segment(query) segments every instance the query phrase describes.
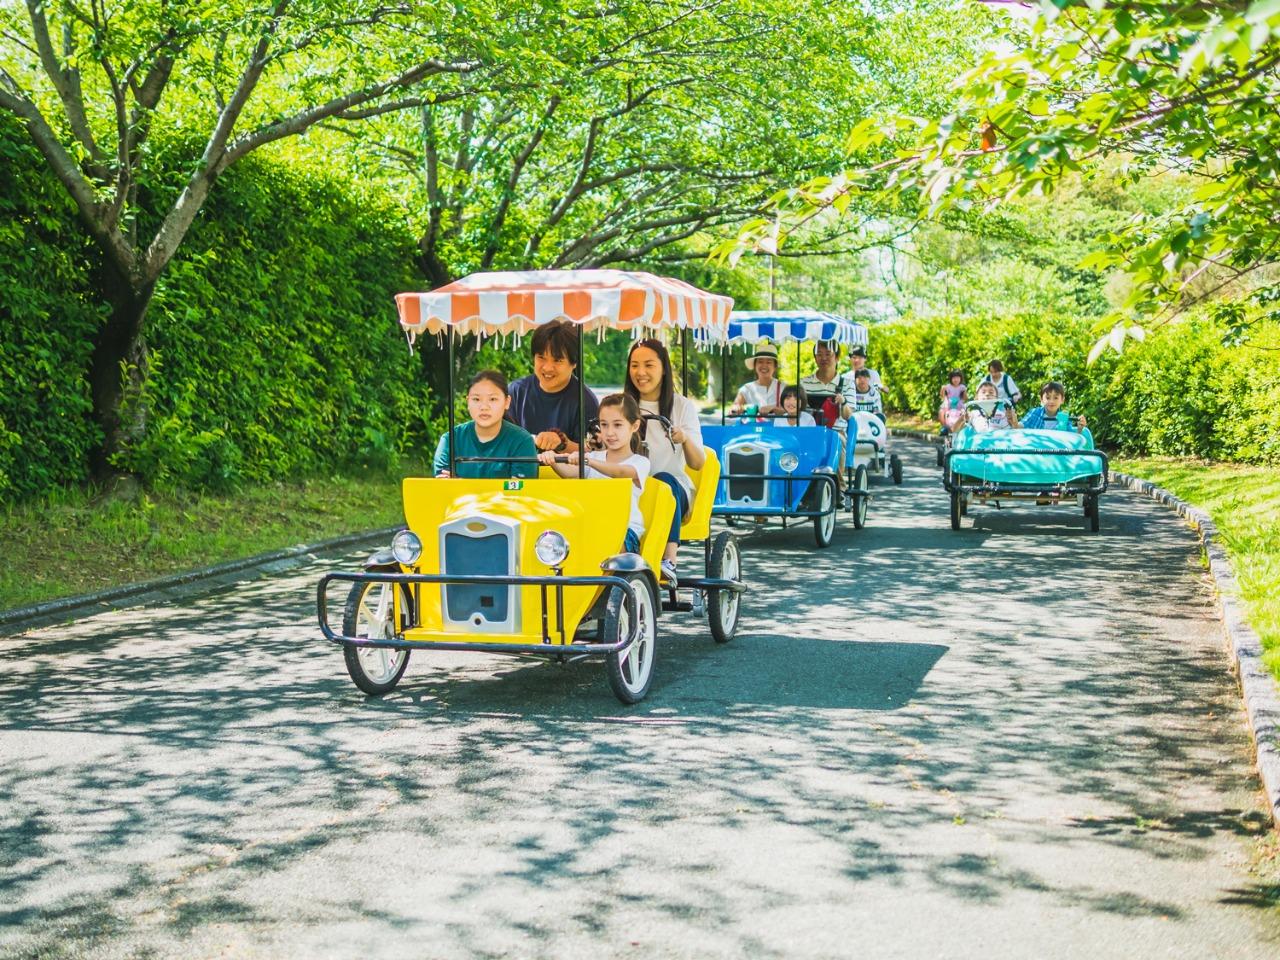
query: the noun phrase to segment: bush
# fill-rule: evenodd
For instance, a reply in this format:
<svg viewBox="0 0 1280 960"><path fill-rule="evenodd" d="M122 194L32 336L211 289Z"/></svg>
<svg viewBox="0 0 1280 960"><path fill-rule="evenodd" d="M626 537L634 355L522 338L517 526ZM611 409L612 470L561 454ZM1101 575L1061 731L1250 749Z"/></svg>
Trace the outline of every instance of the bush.
<svg viewBox="0 0 1280 960"><path fill-rule="evenodd" d="M90 417L91 397L83 372L89 363L93 333L105 312L92 293L90 245L81 231L73 205L14 118L0 113L0 384L0 502L32 497L50 488L84 481L89 453L101 438Z"/></svg>
<svg viewBox="0 0 1280 960"><path fill-rule="evenodd" d="M394 294L421 284L414 267L415 237L402 212L388 203L370 201L321 170L292 168L281 160L249 157L223 175L158 287L146 319L147 367L142 393L135 398L144 428L118 458L118 465L136 473L148 484L169 488L219 489L358 465L392 469L408 451L427 448L434 412L420 354L410 357L395 321ZM29 498L87 479L89 455L101 438L93 420L87 373L94 335L106 311L94 290L96 251L86 239L64 190L51 176L19 126L0 116L0 362L0 502ZM172 147L170 164L180 163L182 151Z"/></svg>
<svg viewBox="0 0 1280 960"><path fill-rule="evenodd" d="M1250 341L1236 346L1224 346L1225 328L1208 317L1197 317L1159 329L1143 345L1130 345L1120 357L1108 352L1091 368L1084 362L1096 334L1089 320L1032 316L996 319L985 317L910 320L874 327L871 340L871 364L879 369L888 386L888 406L930 418L937 412L938 390L951 367L965 369L971 393L990 359L999 358L1024 391L1024 409L1034 405L1039 385L1051 378L1067 386L1069 409L1087 415L1097 442L1128 453L1183 456L1256 463L1280 463L1280 324L1270 322L1255 324Z"/></svg>

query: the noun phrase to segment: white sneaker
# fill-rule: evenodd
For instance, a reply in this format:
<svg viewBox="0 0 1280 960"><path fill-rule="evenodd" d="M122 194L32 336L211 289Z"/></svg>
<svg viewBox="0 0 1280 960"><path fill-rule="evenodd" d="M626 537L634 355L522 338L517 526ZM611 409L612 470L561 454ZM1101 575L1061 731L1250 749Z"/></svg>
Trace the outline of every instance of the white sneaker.
<svg viewBox="0 0 1280 960"><path fill-rule="evenodd" d="M674 585L678 580L677 568L675 562L667 559L663 559L660 564L662 578Z"/></svg>

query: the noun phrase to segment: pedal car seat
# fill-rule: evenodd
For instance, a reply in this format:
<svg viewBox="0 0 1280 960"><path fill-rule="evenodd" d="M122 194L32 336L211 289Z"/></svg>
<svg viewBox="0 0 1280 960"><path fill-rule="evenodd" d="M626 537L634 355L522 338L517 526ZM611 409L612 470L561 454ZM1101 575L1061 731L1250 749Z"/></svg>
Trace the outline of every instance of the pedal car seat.
<svg viewBox="0 0 1280 960"><path fill-rule="evenodd" d="M676 506L676 501L669 488L664 482L650 478L646 480L640 499L639 504L646 530L641 540L641 555L654 573L658 574Z"/></svg>
<svg viewBox="0 0 1280 960"><path fill-rule="evenodd" d="M704 447L706 460L702 468L697 470L691 468L686 465L685 471L693 483L694 495L688 517L682 525L681 534L682 541L694 541L710 539L710 521L721 470L717 454L712 448Z"/></svg>

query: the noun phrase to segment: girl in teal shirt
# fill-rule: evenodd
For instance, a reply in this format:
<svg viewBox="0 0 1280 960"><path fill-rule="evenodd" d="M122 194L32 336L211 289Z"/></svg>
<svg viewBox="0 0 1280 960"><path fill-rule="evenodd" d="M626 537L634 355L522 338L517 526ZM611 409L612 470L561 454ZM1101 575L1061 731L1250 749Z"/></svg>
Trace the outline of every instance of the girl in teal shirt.
<svg viewBox="0 0 1280 960"><path fill-rule="evenodd" d="M455 475L460 478L474 479L535 478L538 470L537 451L531 434L504 418L511 402L506 377L496 370L485 370L475 375L468 385L467 404L471 421L455 426L453 433L454 457L459 458L474 457L497 458L507 457L522 458L528 462L455 462ZM434 469L436 477L449 477L450 446L449 435L441 435L434 459Z"/></svg>

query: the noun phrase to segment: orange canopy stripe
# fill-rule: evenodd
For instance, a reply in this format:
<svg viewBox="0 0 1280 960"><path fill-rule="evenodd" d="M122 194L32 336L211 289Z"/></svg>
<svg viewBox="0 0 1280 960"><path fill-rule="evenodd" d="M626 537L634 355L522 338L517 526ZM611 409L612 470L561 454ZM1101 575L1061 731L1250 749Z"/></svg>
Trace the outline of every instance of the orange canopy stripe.
<svg viewBox="0 0 1280 960"><path fill-rule="evenodd" d="M562 319L582 325L586 330L609 329L629 330L694 329L701 331L704 340L722 339L733 299L704 291L682 281L642 272L610 270L548 271L477 273L427 293L404 293L396 296L401 327L412 337L422 332L491 335L506 333L522 334L539 325Z"/></svg>

